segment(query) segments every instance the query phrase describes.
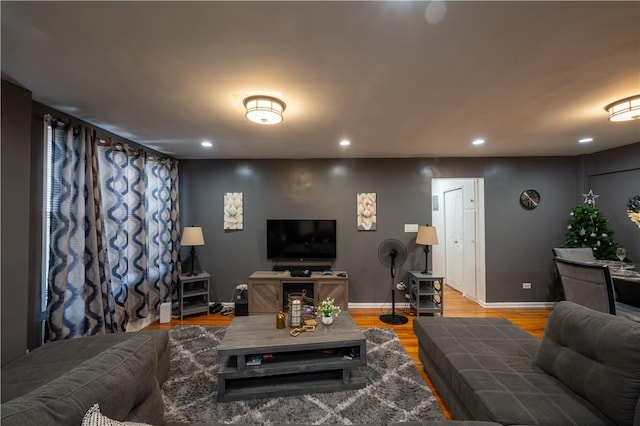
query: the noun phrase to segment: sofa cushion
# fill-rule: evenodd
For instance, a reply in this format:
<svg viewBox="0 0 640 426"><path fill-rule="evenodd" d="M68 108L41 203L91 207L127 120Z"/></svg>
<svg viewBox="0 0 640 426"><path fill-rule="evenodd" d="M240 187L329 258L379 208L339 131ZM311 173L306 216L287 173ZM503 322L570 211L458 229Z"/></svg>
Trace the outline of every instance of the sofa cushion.
<svg viewBox="0 0 640 426"><path fill-rule="evenodd" d="M545 331L545 335L536 354L536 362L543 370L559 379L574 392L592 403L616 424L632 424L640 395L640 324L629 320L605 313L601 313L570 302L559 302L555 307L549 317Z"/></svg>
<svg viewBox="0 0 640 426"><path fill-rule="evenodd" d="M68 370L63 374L31 391L2 404L1 421L3 425L46 424L80 424L86 411L97 402L107 416L115 419L122 420L128 419L129 413L134 412L139 405L144 405L149 399L157 401L153 417L134 419L151 423L161 423L163 419L163 408L158 382L156 378L157 355L153 338L141 333L136 333L124 341L111 346L91 358ZM21 364L22 372L27 367ZM49 368L55 368L55 363Z"/></svg>
<svg viewBox="0 0 640 426"><path fill-rule="evenodd" d="M414 320L413 326L421 349L437 372L450 387L451 392L457 396L471 419L497 422L503 424L580 425L597 425L612 424L596 408L573 393L557 379L547 374L534 364L534 357L540 341L504 318L465 318L419 317ZM430 367L423 361L428 373Z"/></svg>

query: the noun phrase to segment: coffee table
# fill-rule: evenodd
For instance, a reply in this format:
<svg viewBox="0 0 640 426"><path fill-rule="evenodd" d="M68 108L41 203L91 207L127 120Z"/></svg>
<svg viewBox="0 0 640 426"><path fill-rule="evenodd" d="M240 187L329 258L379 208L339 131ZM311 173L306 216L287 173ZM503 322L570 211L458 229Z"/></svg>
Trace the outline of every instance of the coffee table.
<svg viewBox="0 0 640 426"><path fill-rule="evenodd" d="M342 391L363 388L366 382L359 368L366 365L366 340L364 335L347 312L342 312L332 325L326 326L319 321L314 332L306 331L295 337L289 334L290 328L276 329L275 315L260 315L235 317L226 332L222 342L218 347L218 353L221 358L221 366L217 374L218 382L217 401L223 401L267 397L296 395L310 393ZM262 355L262 362L258 365L247 365L247 361L256 355Z"/></svg>

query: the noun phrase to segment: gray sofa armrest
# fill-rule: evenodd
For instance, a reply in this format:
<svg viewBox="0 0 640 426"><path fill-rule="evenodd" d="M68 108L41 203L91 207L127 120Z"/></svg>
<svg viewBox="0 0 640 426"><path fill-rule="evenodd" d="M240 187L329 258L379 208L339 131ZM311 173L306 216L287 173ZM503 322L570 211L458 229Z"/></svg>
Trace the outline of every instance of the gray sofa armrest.
<svg viewBox="0 0 640 426"><path fill-rule="evenodd" d="M567 301L556 304L548 319L544 337L538 349L535 360L538 366L551 375L557 378L574 392L591 403L615 424L633 424L640 397L640 324L621 317L595 311Z"/></svg>
<svg viewBox="0 0 640 426"><path fill-rule="evenodd" d="M167 330L155 330L136 333L118 333L61 340L47 343L2 367L2 373L0 377L2 390L1 399L2 404L30 392L43 385L65 374L87 360L96 356L113 346L126 341L137 335L143 335L152 339L154 351L158 360L157 376L159 385L162 386L168 375L170 359Z"/></svg>
<svg viewBox="0 0 640 426"><path fill-rule="evenodd" d="M157 357L153 339L141 333L136 333L127 339L108 348L47 383L40 386L31 391L2 404L1 409L1 423L6 426L13 425L38 424L39 425L80 424L84 415L93 404L99 403L102 411L106 416L118 420L127 420L131 412L136 413L137 406L145 406L143 415L151 417L136 419L154 424L161 424L163 420L163 406L158 381L156 377ZM154 407L148 408L149 400Z"/></svg>

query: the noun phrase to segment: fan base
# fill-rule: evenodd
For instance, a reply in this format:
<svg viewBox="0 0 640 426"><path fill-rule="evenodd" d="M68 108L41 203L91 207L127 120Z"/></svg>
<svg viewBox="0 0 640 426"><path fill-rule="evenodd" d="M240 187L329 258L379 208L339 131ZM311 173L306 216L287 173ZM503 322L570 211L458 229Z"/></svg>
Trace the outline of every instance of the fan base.
<svg viewBox="0 0 640 426"><path fill-rule="evenodd" d="M395 325L399 325L404 324L408 322L408 318L404 316L395 314L383 314L385 315L380 315L380 320L385 323Z"/></svg>

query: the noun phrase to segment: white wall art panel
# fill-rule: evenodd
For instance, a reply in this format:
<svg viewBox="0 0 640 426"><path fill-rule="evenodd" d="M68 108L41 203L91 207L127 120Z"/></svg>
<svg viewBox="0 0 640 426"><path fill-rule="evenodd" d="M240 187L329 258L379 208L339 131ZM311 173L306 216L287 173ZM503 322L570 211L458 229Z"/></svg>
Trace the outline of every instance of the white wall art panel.
<svg viewBox="0 0 640 426"><path fill-rule="evenodd" d="M243 193L239 192L230 192L224 194L224 230L243 230Z"/></svg>
<svg viewBox="0 0 640 426"><path fill-rule="evenodd" d="M376 193L357 193L357 229L360 231L376 231Z"/></svg>

